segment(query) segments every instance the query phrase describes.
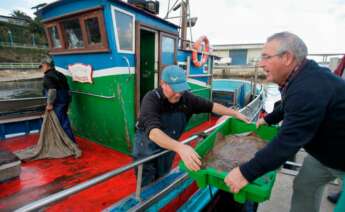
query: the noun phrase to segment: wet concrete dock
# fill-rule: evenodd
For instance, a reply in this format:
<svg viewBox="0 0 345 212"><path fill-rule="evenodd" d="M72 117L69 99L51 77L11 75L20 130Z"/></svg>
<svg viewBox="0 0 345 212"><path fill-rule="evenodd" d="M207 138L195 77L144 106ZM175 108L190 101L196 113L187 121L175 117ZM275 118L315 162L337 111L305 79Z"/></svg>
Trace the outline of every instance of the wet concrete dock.
<svg viewBox="0 0 345 212"><path fill-rule="evenodd" d="M294 178L297 173L297 171L286 169L282 169L278 172L274 186L272 191L270 200L267 201L259 205L258 212L289 212L290 208L290 204L292 193L292 186ZM340 186L337 182L335 183L331 183L327 185L325 190L323 194L321 205L320 212L333 212L335 205L327 200L327 195L331 192L336 192L340 190ZM296 162L302 164L303 160L307 153L303 151L300 151L297 156L297 160Z"/></svg>

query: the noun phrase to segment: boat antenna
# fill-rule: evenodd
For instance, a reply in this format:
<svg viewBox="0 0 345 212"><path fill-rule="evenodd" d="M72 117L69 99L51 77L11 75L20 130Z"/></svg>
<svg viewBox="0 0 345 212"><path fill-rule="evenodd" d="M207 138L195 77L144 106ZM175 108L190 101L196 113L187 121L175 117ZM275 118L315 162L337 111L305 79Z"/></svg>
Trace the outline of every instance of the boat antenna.
<svg viewBox="0 0 345 212"><path fill-rule="evenodd" d="M192 29L192 23L191 19L192 21L191 14L190 6L188 3L187 7L188 5L188 15L187 19L189 23L188 24L190 31L190 42L193 42Z"/></svg>
<svg viewBox="0 0 345 212"><path fill-rule="evenodd" d="M180 48L182 49L186 49L187 47L187 29L189 26L190 34L190 42L193 42L192 31L191 27L195 24L196 20L196 18L191 19L191 11L189 3L189 0L175 0L172 6L170 0L168 2L168 9L164 19L170 19L179 18L180 20L180 30L179 28L180 36ZM176 17L170 17L170 13L173 11L179 10L177 9L181 9L181 15Z"/></svg>
<svg viewBox="0 0 345 212"><path fill-rule="evenodd" d="M170 0L168 2L168 7L167 12L164 18L165 19L169 19L169 17L170 13L173 9L174 11L178 9L180 5L175 6L177 5L175 4L177 4L179 0L176 0L172 6L170 8Z"/></svg>

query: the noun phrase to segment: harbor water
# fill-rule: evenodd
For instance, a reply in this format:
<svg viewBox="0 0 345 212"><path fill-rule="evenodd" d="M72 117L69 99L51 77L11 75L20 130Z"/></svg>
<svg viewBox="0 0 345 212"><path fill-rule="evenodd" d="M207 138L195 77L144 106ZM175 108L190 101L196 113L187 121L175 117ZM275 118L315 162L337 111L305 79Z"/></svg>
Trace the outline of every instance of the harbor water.
<svg viewBox="0 0 345 212"><path fill-rule="evenodd" d="M40 79L21 80L13 81L5 81L0 83L0 100L13 99L22 98L35 97L39 97L43 95L42 89L43 89L42 81L41 77Z"/></svg>

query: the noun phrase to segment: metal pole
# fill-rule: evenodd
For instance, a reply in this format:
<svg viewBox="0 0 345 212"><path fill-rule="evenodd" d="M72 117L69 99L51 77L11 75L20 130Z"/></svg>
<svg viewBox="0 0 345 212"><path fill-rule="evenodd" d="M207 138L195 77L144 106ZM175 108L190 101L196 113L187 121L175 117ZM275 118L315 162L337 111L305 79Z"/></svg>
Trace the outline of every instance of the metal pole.
<svg viewBox="0 0 345 212"><path fill-rule="evenodd" d="M187 1L188 16L188 20L191 20L191 14L189 2ZM189 26L190 32L190 41L193 42L192 30L192 26L191 21L189 21L190 27ZM192 46L191 42L189 45L190 49Z"/></svg>
<svg viewBox="0 0 345 212"><path fill-rule="evenodd" d="M257 62L255 62L254 71L254 79L253 92L252 96L254 97L256 93L257 80L258 74L258 69Z"/></svg>
<svg viewBox="0 0 345 212"><path fill-rule="evenodd" d="M181 3L181 43L180 47L181 49L185 49L186 47L186 42L185 42L187 35L186 37L187 31L187 10L188 0L185 2L182 0Z"/></svg>
<svg viewBox="0 0 345 212"><path fill-rule="evenodd" d="M145 211L158 200L164 195L171 191L174 187L180 185L185 182L188 178L188 174L186 173L184 173L184 174L171 184L166 187L156 194L149 199L144 202L143 203L143 204L138 205L128 211Z"/></svg>
<svg viewBox="0 0 345 212"><path fill-rule="evenodd" d="M142 181L143 165L144 164L140 164L138 167L137 176L136 193L136 198L139 200L141 200L141 190L142 186L141 188Z"/></svg>
<svg viewBox="0 0 345 212"><path fill-rule="evenodd" d="M13 45L13 41L12 34L11 30L8 30L8 32L10 44L11 48Z"/></svg>
<svg viewBox="0 0 345 212"><path fill-rule="evenodd" d="M35 35L36 34L32 33L32 45L35 46L36 46L35 39Z"/></svg>
<svg viewBox="0 0 345 212"><path fill-rule="evenodd" d="M190 72L191 57L189 56L187 56L186 65L187 79L189 78Z"/></svg>

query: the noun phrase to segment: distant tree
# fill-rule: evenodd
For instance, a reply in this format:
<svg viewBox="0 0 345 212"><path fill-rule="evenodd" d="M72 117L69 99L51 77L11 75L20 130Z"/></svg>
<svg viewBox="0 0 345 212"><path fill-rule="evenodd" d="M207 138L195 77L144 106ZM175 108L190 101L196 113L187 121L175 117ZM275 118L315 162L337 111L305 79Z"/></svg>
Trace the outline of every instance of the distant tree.
<svg viewBox="0 0 345 212"><path fill-rule="evenodd" d="M24 12L19 10L13 10L11 14L12 17L24 19L30 22L32 21L32 18Z"/></svg>
<svg viewBox="0 0 345 212"><path fill-rule="evenodd" d="M28 25L27 27L29 35L29 38L25 38L30 40L31 43L33 38L33 35L36 42L37 43L46 43L46 39L45 38L43 25L41 21L40 17L35 14L36 16L33 18L28 15L24 12L19 10L13 10L13 11L11 14L12 17L24 19L28 21ZM41 7L45 5L43 4L41 5L37 5ZM22 36L24 34L22 34L21 37L23 37L26 35ZM35 6L33 9L37 9Z"/></svg>
<svg viewBox="0 0 345 212"><path fill-rule="evenodd" d="M37 16L30 22L29 27L29 29L31 33L44 34L44 30L43 25L40 18Z"/></svg>

